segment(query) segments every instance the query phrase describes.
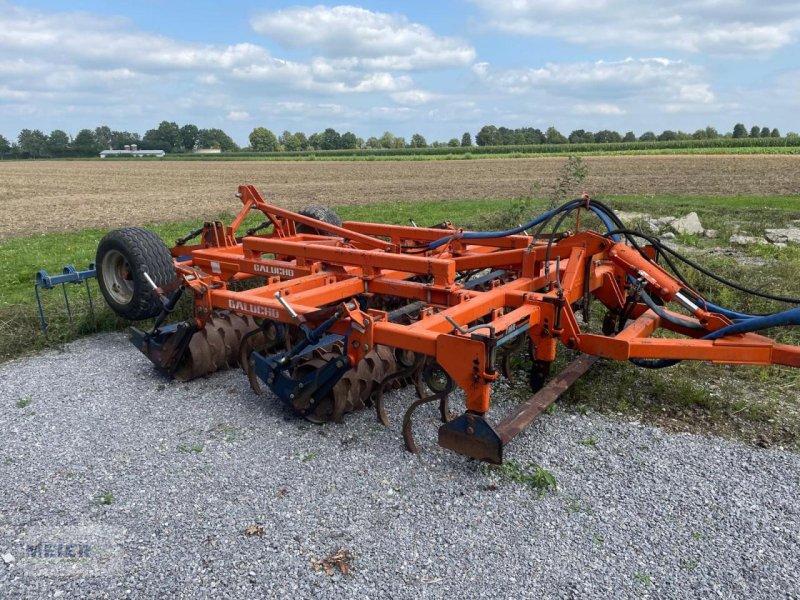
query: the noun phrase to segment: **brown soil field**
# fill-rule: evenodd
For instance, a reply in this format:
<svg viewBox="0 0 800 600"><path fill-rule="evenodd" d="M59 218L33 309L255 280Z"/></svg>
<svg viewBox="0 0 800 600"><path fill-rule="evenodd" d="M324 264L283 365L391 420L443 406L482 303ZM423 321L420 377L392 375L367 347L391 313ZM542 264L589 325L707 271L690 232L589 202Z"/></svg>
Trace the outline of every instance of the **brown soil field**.
<svg viewBox="0 0 800 600"><path fill-rule="evenodd" d="M540 185L543 194L552 187L566 160L562 158L536 158L528 159L483 159L479 160L298 162L238 161L137 162L133 161L0 161L0 239L36 233L110 227L210 217L235 210L238 204L233 195L240 184L255 184L269 201L292 209L311 204L338 206L347 204L425 200L514 198L530 194ZM585 158L590 174L582 186L594 196L667 194L686 195L800 195L800 155L670 155L666 156L609 156Z"/></svg>

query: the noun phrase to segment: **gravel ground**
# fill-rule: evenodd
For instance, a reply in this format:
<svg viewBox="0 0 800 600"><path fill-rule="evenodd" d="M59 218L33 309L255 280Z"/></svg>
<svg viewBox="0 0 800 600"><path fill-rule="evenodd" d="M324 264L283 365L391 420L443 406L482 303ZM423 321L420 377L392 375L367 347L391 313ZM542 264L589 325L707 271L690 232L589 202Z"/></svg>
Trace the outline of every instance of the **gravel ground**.
<svg viewBox="0 0 800 600"><path fill-rule="evenodd" d="M704 436L668 434L658 429L592 415L548 414L506 449L509 462L542 464L556 476L558 488L543 495L434 444L435 410L420 415L416 432L424 454L419 459L403 451L398 420L411 395L401 391L389 399L393 426L384 430L369 412L349 416L343 425L314 426L292 417L271 399L253 395L240 371L230 371L185 385L159 378L121 334L106 334L75 342L62 351L0 365L0 557L0 597L376 597L743 598L798 598L800 562L800 455L774 450L759 450ZM344 548L352 555L350 574L314 569L315 562ZM58 558L29 556L38 541L73 545ZM80 541L87 549L83 559L68 558ZM497 414L511 406L500 401Z"/></svg>

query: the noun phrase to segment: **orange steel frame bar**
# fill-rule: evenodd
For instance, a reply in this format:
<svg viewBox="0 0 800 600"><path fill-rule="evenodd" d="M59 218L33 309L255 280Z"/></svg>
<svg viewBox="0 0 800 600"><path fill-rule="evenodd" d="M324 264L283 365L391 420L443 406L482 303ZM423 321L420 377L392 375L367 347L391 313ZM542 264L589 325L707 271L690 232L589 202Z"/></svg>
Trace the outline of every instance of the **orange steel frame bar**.
<svg viewBox="0 0 800 600"><path fill-rule="evenodd" d="M267 204L253 186L241 186L238 193L244 207L229 227L207 222L200 245L173 247L177 270L195 294L195 318L199 327L215 308L291 324L302 320L314 324L324 319L317 315L322 307L338 305L360 295L386 295L424 303L418 321L408 326L390 322L385 311L349 309L331 331L343 333L358 325L346 354L355 365L375 343L432 356L465 392L467 411L482 414L489 410L489 386L497 377L493 364L493 342L526 328L537 360L554 361L557 342L584 353L617 360L636 358L684 359L756 365L779 364L800 367L800 348L778 344L764 336L753 334L736 335L716 340L655 338L652 334L661 327L696 337L703 334L667 323L641 303L634 312L635 322L615 337L581 332L572 306L588 294L614 311L623 308L626 276L633 274L642 277L668 301L676 292L675 280L624 245L592 232L579 233L554 242L546 265L547 243L520 235L469 242L460 238L460 231L363 223L344 223L340 228ZM495 281L487 291L469 290L455 280L460 272L501 268L511 275L511 281ZM237 239L235 234L249 211L261 211L272 224L271 233ZM731 323L725 317L699 309L695 315L711 332ZM243 291L230 290L230 283L257 276L266 278L265 286ZM435 251L419 251L421 245L451 235L450 242ZM303 224L332 235L297 234L296 224ZM295 318L277 298L278 293L300 317ZM490 319L484 326L464 331L476 321Z"/></svg>

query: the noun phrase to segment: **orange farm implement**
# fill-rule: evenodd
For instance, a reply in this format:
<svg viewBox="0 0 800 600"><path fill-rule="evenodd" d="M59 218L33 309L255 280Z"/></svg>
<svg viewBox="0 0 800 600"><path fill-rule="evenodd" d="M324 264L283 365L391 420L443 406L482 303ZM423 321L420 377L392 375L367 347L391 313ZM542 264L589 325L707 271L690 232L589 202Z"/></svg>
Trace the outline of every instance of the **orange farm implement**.
<svg viewBox="0 0 800 600"><path fill-rule="evenodd" d="M630 361L643 368L662 368L683 360L800 367L800 348L777 343L757 331L800 322L800 307L769 315L748 315L725 309L708 302L684 280L677 265L685 263L733 286L653 238L626 228L605 203L584 196L541 215L513 230L469 233L444 223L429 228L340 221L333 212L318 207L297 213L266 203L254 186L241 186L237 195L244 206L230 225L208 221L169 250L154 233L137 227L110 231L99 244L96 261L101 292L116 313L133 321L156 317L151 329L130 328L133 342L163 373L187 380L239 363L257 393L265 386L296 412L313 421L340 421L344 414L371 405L385 424L384 392L411 383L420 397L406 412L402 430L409 450L415 451L411 415L423 403L438 402L442 420L438 440L441 446L484 461L502 463L503 448L599 358ZM509 357L527 351L532 357L530 382L535 394L497 424L489 421L491 387L501 374L509 375ZM552 379L548 375L559 345L583 353ZM164 325L183 293L192 294L193 318ZM584 331L592 301L605 305L602 333ZM466 411L452 416L447 397L457 386L463 390ZM580 216L594 213L608 232L580 231ZM265 220L242 235L239 231L248 214L261 212ZM577 217L576 232L559 233L569 216ZM797 304L796 300L745 290L767 298ZM673 332L667 337L657 337L659 328Z"/></svg>

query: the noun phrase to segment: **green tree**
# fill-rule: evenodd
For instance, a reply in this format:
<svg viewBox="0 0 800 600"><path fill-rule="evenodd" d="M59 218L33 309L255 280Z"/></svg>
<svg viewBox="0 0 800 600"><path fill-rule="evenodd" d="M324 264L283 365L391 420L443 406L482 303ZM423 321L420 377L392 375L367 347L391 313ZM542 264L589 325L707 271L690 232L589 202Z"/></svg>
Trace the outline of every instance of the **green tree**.
<svg viewBox="0 0 800 600"><path fill-rule="evenodd" d="M639 141L642 142L647 142L656 141L657 138L654 132L650 131L646 131L639 137Z"/></svg>
<svg viewBox="0 0 800 600"><path fill-rule="evenodd" d="M410 147L415 148L423 148L428 146L427 142L425 138L419 133L414 133L411 138Z"/></svg>
<svg viewBox="0 0 800 600"><path fill-rule="evenodd" d="M696 140L700 140L707 139L707 133L705 129L698 129L692 134L692 138Z"/></svg>
<svg viewBox="0 0 800 600"><path fill-rule="evenodd" d="M357 137L354 133L348 131L341 135L340 144L340 149L355 149L360 146L359 141Z"/></svg>
<svg viewBox="0 0 800 600"><path fill-rule="evenodd" d="M456 138L451 138L447 143L448 148L449 147L456 147L460 146L460 141Z"/></svg>
<svg viewBox="0 0 800 600"><path fill-rule="evenodd" d="M472 140L471 135L469 132L465 132L462 136L460 144L463 147L471 147L472 145Z"/></svg>
<svg viewBox="0 0 800 600"><path fill-rule="evenodd" d="M404 137L402 136L396 136L394 139L394 148L402 148L407 147L406 141Z"/></svg>
<svg viewBox="0 0 800 600"><path fill-rule="evenodd" d="M287 130L284 130L282 134L279 136L278 141L282 148L287 151L293 152L301 150L299 142L294 134Z"/></svg>
<svg viewBox="0 0 800 600"><path fill-rule="evenodd" d="M564 144L568 143L567 138L558 131L555 127L551 126L547 130L545 134L545 142L548 144Z"/></svg>
<svg viewBox="0 0 800 600"><path fill-rule="evenodd" d="M321 133L320 149L325 150L335 150L341 148L341 136L334 128L327 128Z"/></svg>
<svg viewBox="0 0 800 600"><path fill-rule="evenodd" d="M257 127L249 134L249 138L251 149L256 152L273 152L278 150L278 140L272 131L263 127Z"/></svg>
<svg viewBox="0 0 800 600"><path fill-rule="evenodd" d="M757 126L754 125L751 129L749 135L750 138L759 138L760 136L761 129Z"/></svg>
<svg viewBox="0 0 800 600"><path fill-rule="evenodd" d="M760 137L770 137L770 129L767 127L763 127L760 132Z"/></svg>
<svg viewBox="0 0 800 600"><path fill-rule="evenodd" d="M204 149L213 148L217 148L224 152L231 152L238 151L239 147L229 135L221 129L215 128L199 130L197 148Z"/></svg>
<svg viewBox="0 0 800 600"><path fill-rule="evenodd" d="M594 135L592 132L588 132L582 129L577 130L573 130L570 134L568 138L569 143L577 144L584 143L590 143L594 142Z"/></svg>
<svg viewBox="0 0 800 600"><path fill-rule="evenodd" d="M622 138L618 132L609 130L601 130L595 134L594 141L597 143L614 143L621 142Z"/></svg>
<svg viewBox="0 0 800 600"><path fill-rule="evenodd" d="M47 151L47 137L43 132L37 129L35 130L23 129L18 136L18 143L20 152L25 155L32 158L37 158L43 156Z"/></svg>
<svg viewBox="0 0 800 600"><path fill-rule="evenodd" d="M716 139L720 137L719 133L718 132L715 128L711 126L707 126L705 129L706 137L708 139Z"/></svg>
<svg viewBox="0 0 800 600"><path fill-rule="evenodd" d="M490 146L499 145L501 142L497 127L490 125L484 125L476 135L475 141L478 146Z"/></svg>
<svg viewBox="0 0 800 600"><path fill-rule="evenodd" d="M141 138L139 134L125 131L115 131L117 130L111 132L110 143L112 149L123 149L125 145L140 144L141 142Z"/></svg>
<svg viewBox="0 0 800 600"><path fill-rule="evenodd" d="M11 145L8 139L1 135L0 136L0 160L2 160L4 156L10 153L11 149Z"/></svg>
<svg viewBox="0 0 800 600"><path fill-rule="evenodd" d="M741 123L737 123L734 127L733 132L733 138L740 139L738 138L743 138L747 137L747 131L745 125Z"/></svg>
<svg viewBox="0 0 800 600"><path fill-rule="evenodd" d="M80 156L91 156L98 153L99 150L96 138L94 132L88 129L81 129L73 140L72 145L73 151Z"/></svg>
<svg viewBox="0 0 800 600"><path fill-rule="evenodd" d="M169 153L179 151L181 147L181 136L179 126L174 122L162 121L156 129L148 130L142 138L142 145L150 149L161 149Z"/></svg>
<svg viewBox="0 0 800 600"><path fill-rule="evenodd" d="M779 130L777 128L773 128L770 134L770 137L777 138L781 138Z"/></svg>
<svg viewBox="0 0 800 600"><path fill-rule="evenodd" d="M302 132L295 132L294 135L300 150L307 150L309 146L309 142L307 136Z"/></svg>
<svg viewBox="0 0 800 600"><path fill-rule="evenodd" d="M395 147L395 136L390 132L386 130L379 140L380 146L382 148L386 148L386 149Z"/></svg>
<svg viewBox="0 0 800 600"><path fill-rule="evenodd" d="M627 131L622 140L624 142L636 142L637 140L635 133L632 131Z"/></svg>
<svg viewBox="0 0 800 600"><path fill-rule="evenodd" d="M657 137L658 141L672 141L678 139L678 135L675 131L669 130L665 130Z"/></svg>
<svg viewBox="0 0 800 600"><path fill-rule="evenodd" d="M381 143L379 139L373 136L369 137L366 141L366 147L372 149L377 149L381 148Z"/></svg>
<svg viewBox="0 0 800 600"><path fill-rule="evenodd" d="M97 145L101 150L106 149L112 149L112 131L108 126L104 125L95 128L94 132L95 138Z"/></svg>
<svg viewBox="0 0 800 600"><path fill-rule="evenodd" d="M199 128L193 124L187 124L180 128L180 136L182 149L186 152L192 152L196 147L199 140Z"/></svg>
<svg viewBox="0 0 800 600"><path fill-rule="evenodd" d="M322 135L319 133L312 133L308 138L308 143L309 147L316 150L320 149L322 141Z"/></svg>
<svg viewBox="0 0 800 600"><path fill-rule="evenodd" d="M62 156L66 155L69 149L70 141L68 134L61 130L53 130L48 137L47 142L48 153L53 156Z"/></svg>

